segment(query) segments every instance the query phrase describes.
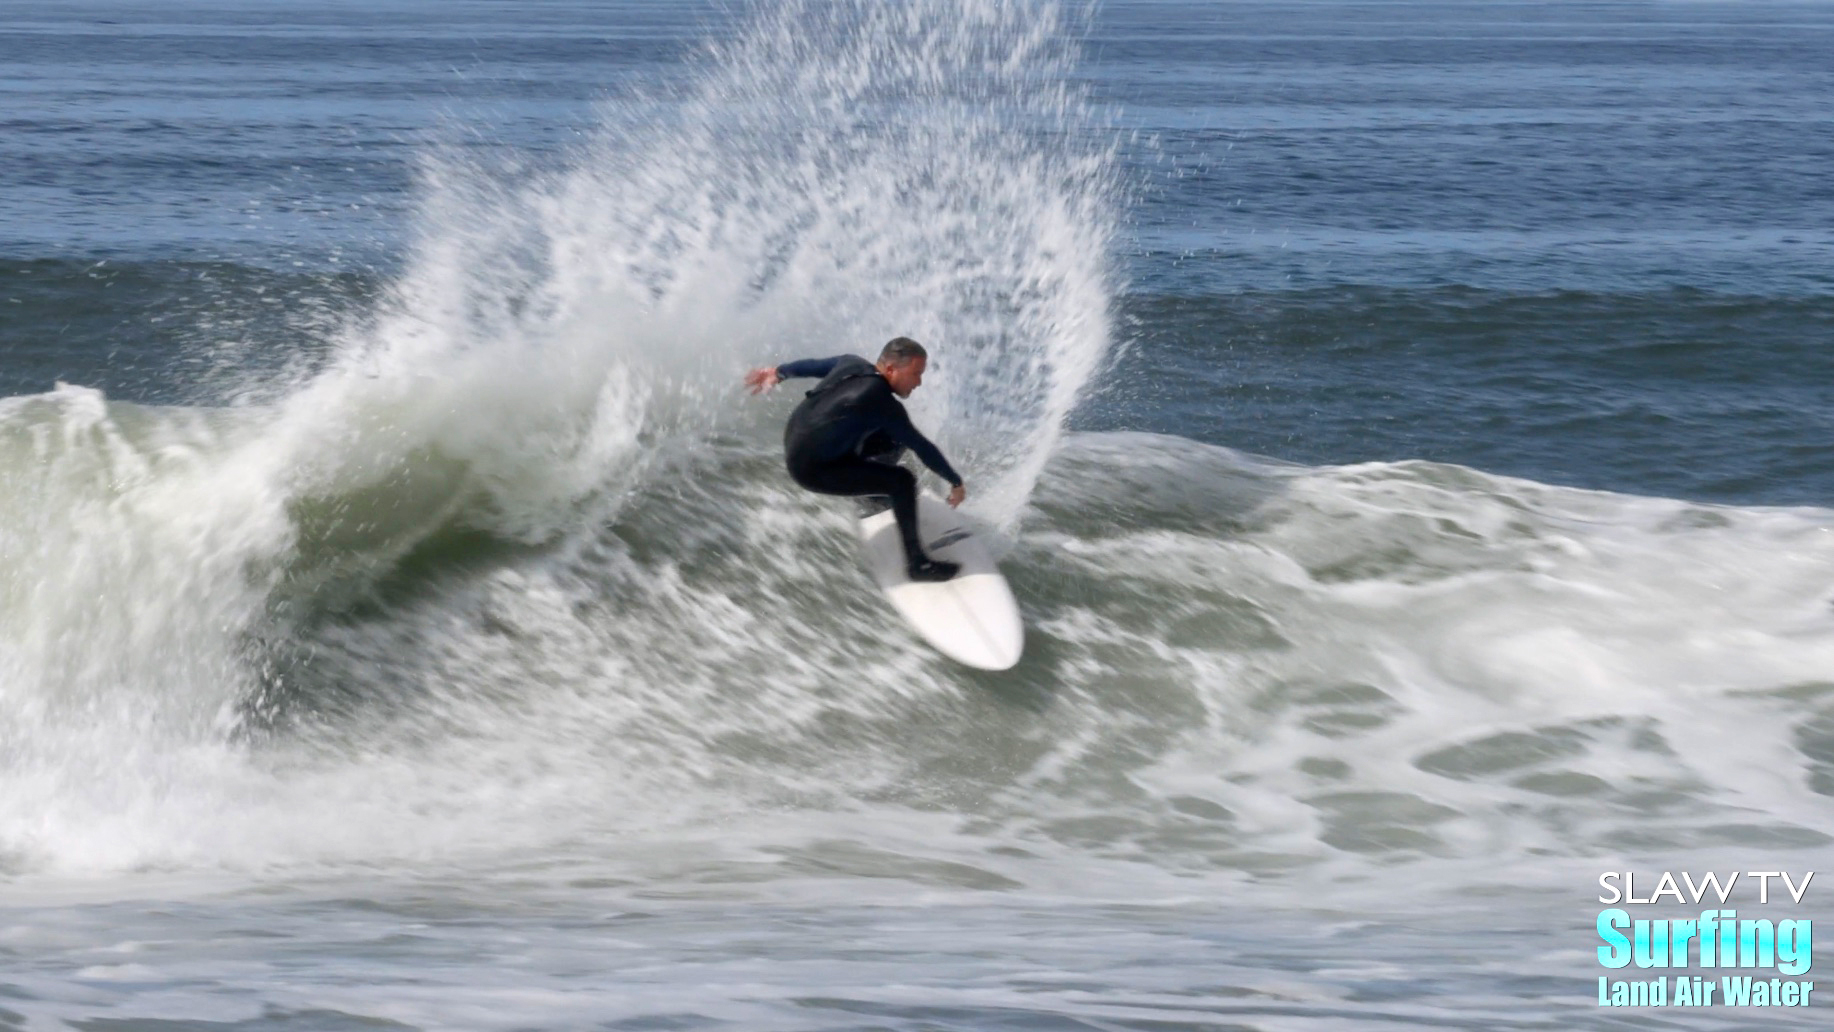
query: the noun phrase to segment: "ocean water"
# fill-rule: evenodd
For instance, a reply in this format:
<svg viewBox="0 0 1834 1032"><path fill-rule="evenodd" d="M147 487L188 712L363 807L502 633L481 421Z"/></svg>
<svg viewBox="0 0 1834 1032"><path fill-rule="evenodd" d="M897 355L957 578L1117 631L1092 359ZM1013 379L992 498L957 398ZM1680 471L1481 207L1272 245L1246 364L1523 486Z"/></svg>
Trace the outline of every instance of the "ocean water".
<svg viewBox="0 0 1834 1032"><path fill-rule="evenodd" d="M1814 1008L1600 1008L1599 873L1634 871L1645 896L1661 871L1822 871L1834 847L1834 7L1823 3L1432 3L948 0L192 3L0 4L0 1027L24 1029L1621 1029L1822 1028ZM1029 623L1026 661L999 675L960 669L913 639L856 567L849 508L793 488L778 443L794 391L751 399L738 384L748 365L872 348L897 333L925 340L935 357L911 411L963 471ZM1799 906L1736 898L1744 917L1826 918L1819 884Z"/></svg>

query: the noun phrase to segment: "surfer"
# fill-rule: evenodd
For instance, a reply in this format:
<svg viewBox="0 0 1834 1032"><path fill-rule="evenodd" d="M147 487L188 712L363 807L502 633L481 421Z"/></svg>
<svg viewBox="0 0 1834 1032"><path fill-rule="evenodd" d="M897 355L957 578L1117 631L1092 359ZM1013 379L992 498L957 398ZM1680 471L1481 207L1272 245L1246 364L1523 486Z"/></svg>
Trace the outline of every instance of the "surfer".
<svg viewBox="0 0 1834 1032"><path fill-rule="evenodd" d="M755 395L788 378L816 378L820 381L790 415L785 430L786 465L793 479L804 488L828 495L890 497L912 581L947 581L959 571L958 564L930 558L922 551L917 526L917 488L915 475L896 463L903 450L908 447L926 466L953 485L947 503L957 507L966 496L964 482L935 445L913 426L900 401L920 385L927 363L927 351L915 340L899 336L887 343L874 364L854 355L799 360L749 371L744 380Z"/></svg>

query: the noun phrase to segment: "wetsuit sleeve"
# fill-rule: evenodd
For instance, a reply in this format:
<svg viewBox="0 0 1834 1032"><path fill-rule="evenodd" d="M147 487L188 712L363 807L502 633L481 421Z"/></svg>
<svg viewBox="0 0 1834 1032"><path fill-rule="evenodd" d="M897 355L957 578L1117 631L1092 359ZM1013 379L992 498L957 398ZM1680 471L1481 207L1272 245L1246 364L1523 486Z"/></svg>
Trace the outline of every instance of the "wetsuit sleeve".
<svg viewBox="0 0 1834 1032"><path fill-rule="evenodd" d="M909 449L930 469L953 485L960 486L963 481L936 446L913 425L902 405L887 398L884 421L880 429L898 443Z"/></svg>
<svg viewBox="0 0 1834 1032"><path fill-rule="evenodd" d="M780 380L795 378L825 378L846 355L820 359L803 359L781 364L775 368Z"/></svg>

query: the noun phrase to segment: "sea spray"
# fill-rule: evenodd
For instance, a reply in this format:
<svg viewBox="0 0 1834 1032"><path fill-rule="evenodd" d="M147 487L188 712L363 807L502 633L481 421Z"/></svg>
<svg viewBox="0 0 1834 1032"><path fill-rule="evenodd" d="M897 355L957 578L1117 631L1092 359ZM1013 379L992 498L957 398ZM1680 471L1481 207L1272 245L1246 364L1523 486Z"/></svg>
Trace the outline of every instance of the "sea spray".
<svg viewBox="0 0 1834 1032"><path fill-rule="evenodd" d="M870 349L900 332L925 340L936 364L914 414L968 471L981 518L1013 525L1080 392L1107 354L1115 196L1107 131L1069 81L1081 19L1051 4L934 0L902 5L806 2L770 7L700 55L678 87L604 104L599 125L561 167L505 178L446 152L431 152L404 269L374 307L338 331L328 364L284 390L253 384L248 396L279 400L234 411L134 410L79 390L13 404L0 417L19 446L5 456L19 518L4 527L8 609L3 641L7 796L0 806L0 850L54 867L274 862L412 849L423 833L448 844L500 833L439 823L457 786L489 786L534 829L580 820L579 784L607 778L594 752L618 741L615 781L733 776L734 763L707 751L719 735L818 719L823 668L779 673L765 697L721 655L749 656L788 628L709 637L694 630L703 620L746 621L728 586L670 579L687 560L634 558L602 533L633 505L664 505L674 483L732 474L726 433L769 442L782 409L744 401L733 386L747 363ZM833 528L833 513L799 498L801 524L772 522L782 491L713 495L748 522L764 569L831 578L838 567L783 552ZM896 695L941 682L896 646L859 669ZM605 596L631 634L570 625L590 595ZM686 633L687 669L655 669L644 649ZM687 555L706 531L678 524L679 541L645 546ZM676 607L671 631L646 630L657 605ZM721 720L709 706L735 693L755 696ZM837 641L858 637L860 613L846 611ZM539 675L525 664L533 641L550 650ZM796 588L745 586L755 602Z"/></svg>

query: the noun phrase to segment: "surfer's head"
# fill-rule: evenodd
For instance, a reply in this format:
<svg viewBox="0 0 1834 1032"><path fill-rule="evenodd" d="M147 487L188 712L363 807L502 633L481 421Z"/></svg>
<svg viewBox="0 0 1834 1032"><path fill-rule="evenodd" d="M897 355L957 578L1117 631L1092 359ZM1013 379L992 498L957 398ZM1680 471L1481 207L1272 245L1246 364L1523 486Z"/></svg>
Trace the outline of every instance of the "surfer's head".
<svg viewBox="0 0 1834 1032"><path fill-rule="evenodd" d="M876 369L887 380L897 397L907 397L921 382L927 363L927 352L921 344L907 337L897 337L888 342L882 350L876 363Z"/></svg>

